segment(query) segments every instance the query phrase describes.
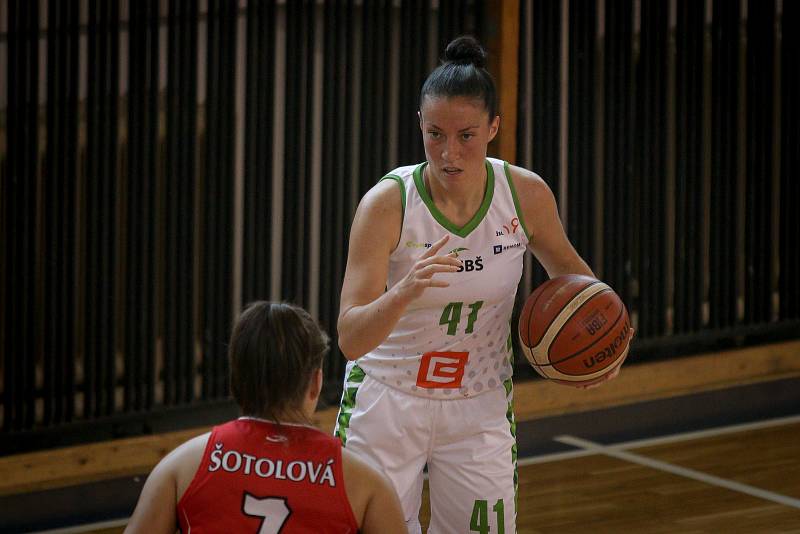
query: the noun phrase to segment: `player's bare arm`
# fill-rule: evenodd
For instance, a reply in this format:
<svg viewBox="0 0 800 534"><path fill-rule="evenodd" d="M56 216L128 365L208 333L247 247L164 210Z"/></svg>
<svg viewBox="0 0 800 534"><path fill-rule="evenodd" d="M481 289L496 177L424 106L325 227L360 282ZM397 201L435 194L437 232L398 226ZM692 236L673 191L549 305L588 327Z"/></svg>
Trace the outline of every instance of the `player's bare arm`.
<svg viewBox="0 0 800 534"><path fill-rule="evenodd" d="M390 290L386 291L390 255L397 245L402 225L402 206L401 191L394 180L384 180L372 188L364 197L358 207L351 230L348 258L342 289L338 323L339 345L346 358L354 360L378 346L390 333L411 301L420 296L427 287L446 287L448 283L434 278L435 273L456 271L460 264L454 256L439 254L447 240L446 236L435 243L420 258L405 278Z"/></svg>
<svg viewBox="0 0 800 534"><path fill-rule="evenodd" d="M554 196L548 185L536 174L523 168L510 166L512 177L520 202L526 227L531 234L529 248L548 273L550 279L565 274L582 274L595 277L591 269L577 253L567 237L559 216ZM583 389L593 388L619 375L620 365L612 372L591 383L584 383L576 387Z"/></svg>
<svg viewBox="0 0 800 534"><path fill-rule="evenodd" d="M173 461L175 457L173 451L156 466L148 476L133 514L125 530L125 534L173 534L177 530L175 522L177 497L176 480Z"/></svg>
<svg viewBox="0 0 800 534"><path fill-rule="evenodd" d="M560 220L554 195L548 185L535 173L521 167L509 166L522 209L525 226L531 234L529 248L547 272L550 278L566 274L582 274L595 277L592 270L577 253L568 238Z"/></svg>
<svg viewBox="0 0 800 534"><path fill-rule="evenodd" d="M210 433L206 433L184 443L164 457L148 476L135 510L125 530L126 534L142 533L147 534L173 534L177 530L175 522L177 503L189 485L200 463Z"/></svg>

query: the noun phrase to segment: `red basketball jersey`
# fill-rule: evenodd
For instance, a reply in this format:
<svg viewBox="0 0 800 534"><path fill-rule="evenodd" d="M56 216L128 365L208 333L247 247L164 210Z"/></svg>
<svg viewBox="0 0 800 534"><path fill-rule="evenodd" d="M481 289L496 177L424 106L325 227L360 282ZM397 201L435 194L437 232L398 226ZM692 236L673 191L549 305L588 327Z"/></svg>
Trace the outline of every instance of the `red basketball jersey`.
<svg viewBox="0 0 800 534"><path fill-rule="evenodd" d="M241 418L213 429L197 472L177 506L180 527L183 533L220 532L250 532L262 534L323 533L357 533L358 526L345 492L342 465L341 442L312 427L286 424L277 425L266 421L250 418Z"/></svg>

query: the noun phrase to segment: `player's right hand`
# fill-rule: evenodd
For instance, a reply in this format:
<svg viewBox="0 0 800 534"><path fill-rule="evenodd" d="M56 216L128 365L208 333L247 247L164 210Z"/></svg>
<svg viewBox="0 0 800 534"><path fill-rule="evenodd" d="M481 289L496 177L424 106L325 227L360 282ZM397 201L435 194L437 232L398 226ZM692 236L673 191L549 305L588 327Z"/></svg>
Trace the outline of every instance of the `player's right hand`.
<svg viewBox="0 0 800 534"><path fill-rule="evenodd" d="M579 383L575 386L581 389L592 389L599 386L607 381L612 380L618 376L623 363L630 353L629 348L620 361L616 365L615 369L609 373L599 378L592 381ZM632 340L635 330L631 328L629 340Z"/></svg>
<svg viewBox="0 0 800 534"><path fill-rule="evenodd" d="M449 282L433 276L439 273L452 273L458 271L462 264L455 253L440 255L440 252L449 239L449 235L445 235L437 241L427 250L420 257L407 274L397 285L398 294L411 301L417 298L429 287L449 287Z"/></svg>

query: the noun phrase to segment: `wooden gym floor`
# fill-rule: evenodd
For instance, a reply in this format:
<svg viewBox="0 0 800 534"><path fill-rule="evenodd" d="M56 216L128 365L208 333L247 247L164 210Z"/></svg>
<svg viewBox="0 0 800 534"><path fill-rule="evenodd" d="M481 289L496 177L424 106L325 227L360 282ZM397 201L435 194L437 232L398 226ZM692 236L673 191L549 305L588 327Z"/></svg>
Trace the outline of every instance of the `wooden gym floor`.
<svg viewBox="0 0 800 534"><path fill-rule="evenodd" d="M518 533L605 533L737 533L800 532L800 342L790 342L648 364L629 365L615 382L584 392L537 381L515 386L515 409L518 421L519 475ZM200 429L0 458L0 532L121 532L147 472L170 448L205 429ZM319 411L320 427L331 428L335 409ZM423 509L423 523L427 522L427 510Z"/></svg>

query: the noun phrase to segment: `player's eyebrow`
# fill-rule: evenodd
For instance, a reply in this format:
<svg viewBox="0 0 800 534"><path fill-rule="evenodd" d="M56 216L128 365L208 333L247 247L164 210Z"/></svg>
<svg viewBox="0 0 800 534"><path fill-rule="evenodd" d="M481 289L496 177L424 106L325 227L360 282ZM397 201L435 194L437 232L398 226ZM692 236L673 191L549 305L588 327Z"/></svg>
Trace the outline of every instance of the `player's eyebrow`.
<svg viewBox="0 0 800 534"><path fill-rule="evenodd" d="M479 127L479 125L471 125L466 127L459 130L458 131L458 132L462 132L473 129ZM442 130L443 129L434 123L431 123L427 126L440 130Z"/></svg>

